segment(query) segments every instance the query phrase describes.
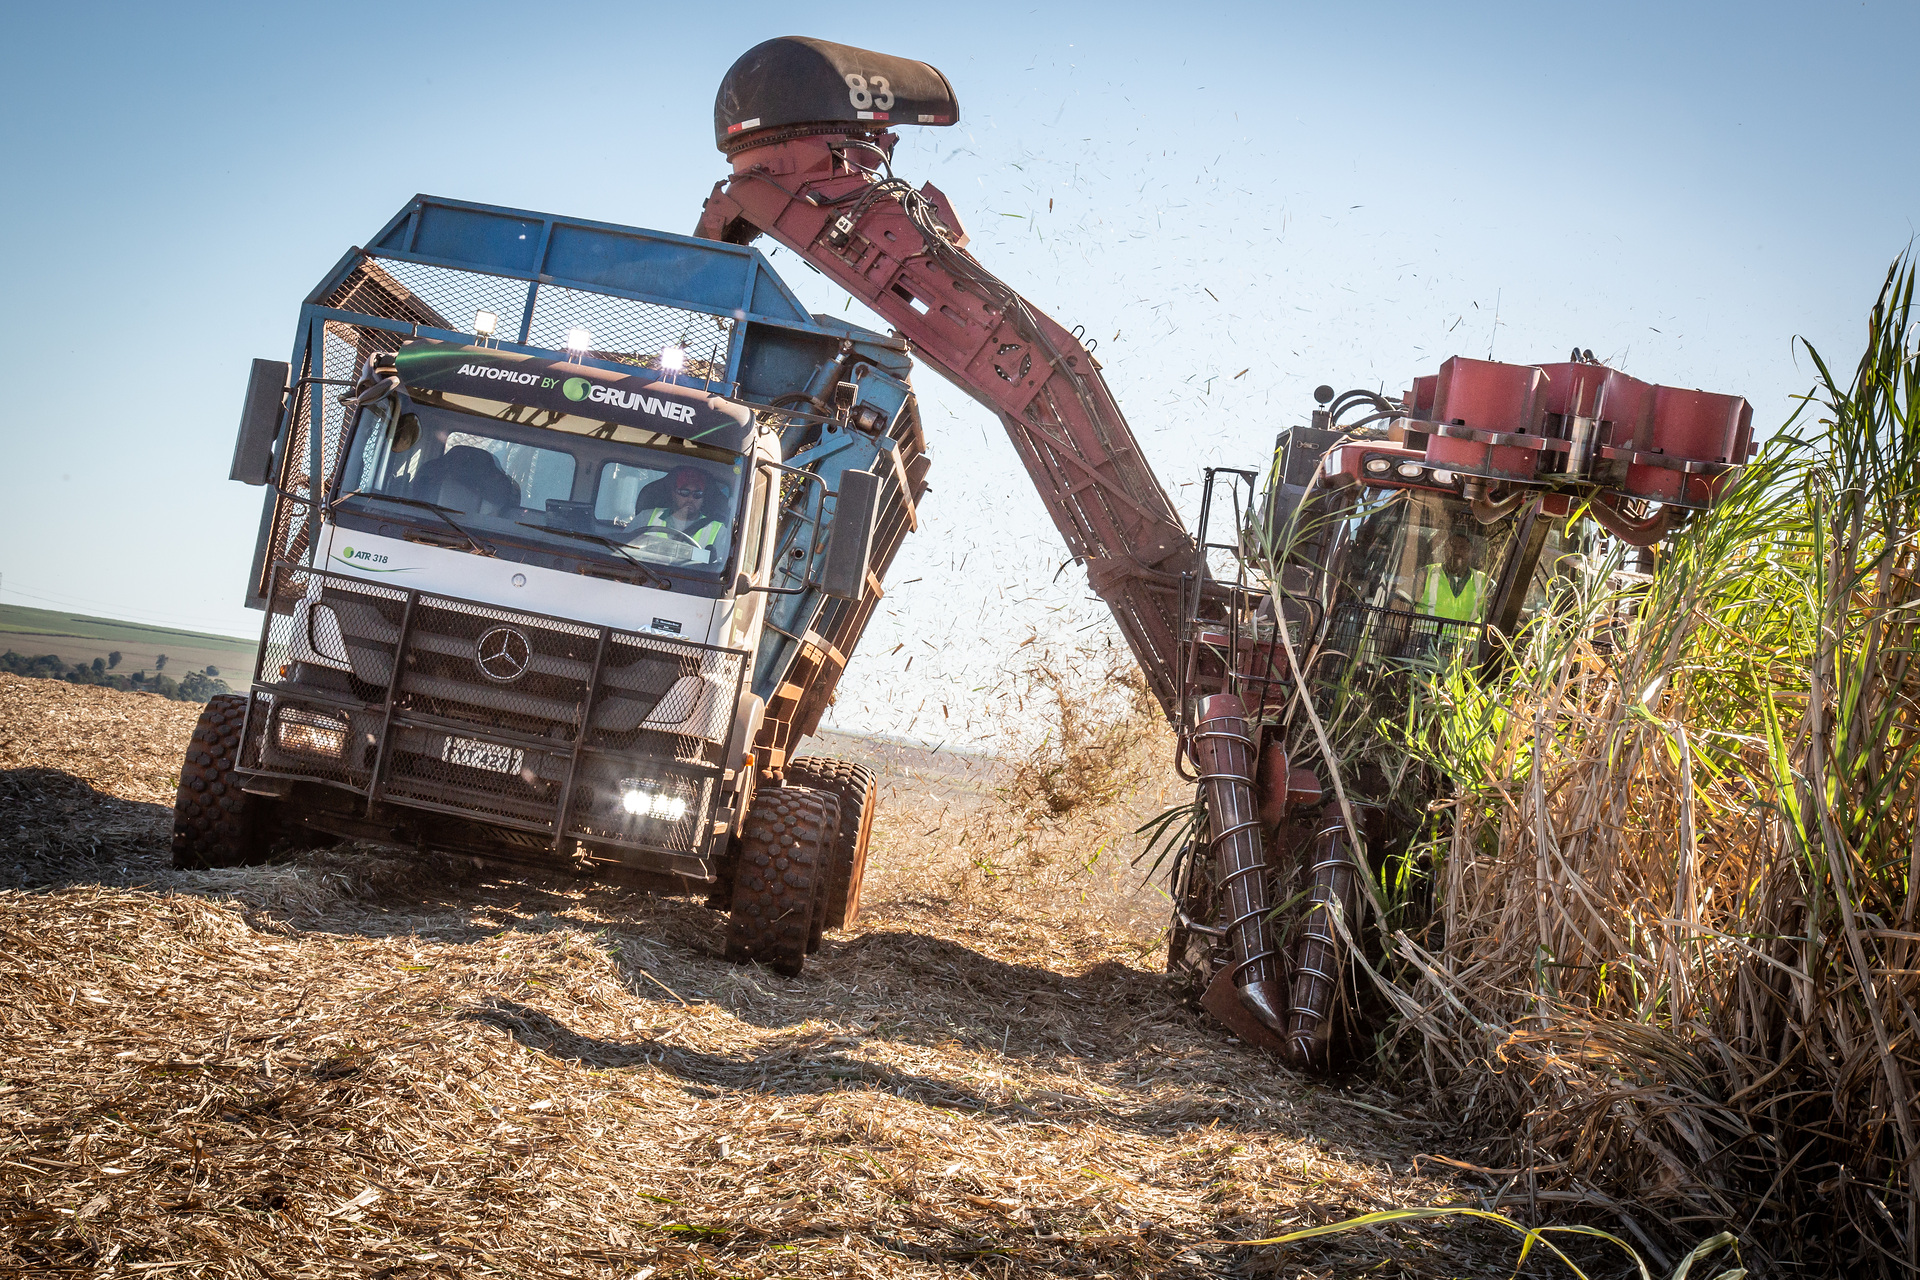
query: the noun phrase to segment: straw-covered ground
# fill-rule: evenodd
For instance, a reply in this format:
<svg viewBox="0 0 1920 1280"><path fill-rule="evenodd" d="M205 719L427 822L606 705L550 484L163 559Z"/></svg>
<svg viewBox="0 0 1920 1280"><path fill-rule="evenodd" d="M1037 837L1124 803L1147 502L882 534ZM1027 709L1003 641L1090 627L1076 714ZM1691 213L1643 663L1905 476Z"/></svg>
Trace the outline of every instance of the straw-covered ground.
<svg viewBox="0 0 1920 1280"><path fill-rule="evenodd" d="M1153 932L1130 924L1121 896L1095 872L942 856L970 811L994 802L963 759L938 778L893 754L866 913L795 981L719 961L722 917L698 903L341 847L238 871L175 873L165 855L174 774L197 708L140 695L0 675L0 1270L33 1275L740 1275L1410 1275L1507 1274L1513 1243L1466 1229L1359 1233L1277 1248L1231 1244L1394 1205L1482 1202L1419 1155L1444 1150L1445 1133L1378 1088L1309 1082L1221 1039L1165 991Z"/></svg>

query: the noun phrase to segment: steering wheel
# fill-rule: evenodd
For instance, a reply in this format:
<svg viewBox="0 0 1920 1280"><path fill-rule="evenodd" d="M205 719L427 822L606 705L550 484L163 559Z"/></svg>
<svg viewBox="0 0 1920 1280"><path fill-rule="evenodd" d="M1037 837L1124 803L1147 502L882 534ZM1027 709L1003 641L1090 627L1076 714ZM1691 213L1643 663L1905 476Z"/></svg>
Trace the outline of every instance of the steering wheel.
<svg viewBox="0 0 1920 1280"><path fill-rule="evenodd" d="M705 550L693 537L684 532L663 525L647 526L641 530L639 536L654 535L663 535L668 536L696 550Z"/></svg>

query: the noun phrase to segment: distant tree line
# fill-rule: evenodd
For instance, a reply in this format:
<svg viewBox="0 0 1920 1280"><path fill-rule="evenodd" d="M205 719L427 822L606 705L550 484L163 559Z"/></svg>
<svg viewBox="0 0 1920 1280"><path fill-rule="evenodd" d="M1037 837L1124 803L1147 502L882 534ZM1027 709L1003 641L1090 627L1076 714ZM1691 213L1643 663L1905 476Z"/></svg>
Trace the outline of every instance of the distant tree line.
<svg viewBox="0 0 1920 1280"><path fill-rule="evenodd" d="M116 672L123 656L117 651L86 664L69 665L55 655L24 656L10 649L0 656L0 671L24 677L57 679L76 684L104 686L130 692L142 692L182 701L204 703L214 696L232 691L214 666L190 672L177 679L161 672L167 661L165 654L157 656L153 674L140 669L129 675Z"/></svg>

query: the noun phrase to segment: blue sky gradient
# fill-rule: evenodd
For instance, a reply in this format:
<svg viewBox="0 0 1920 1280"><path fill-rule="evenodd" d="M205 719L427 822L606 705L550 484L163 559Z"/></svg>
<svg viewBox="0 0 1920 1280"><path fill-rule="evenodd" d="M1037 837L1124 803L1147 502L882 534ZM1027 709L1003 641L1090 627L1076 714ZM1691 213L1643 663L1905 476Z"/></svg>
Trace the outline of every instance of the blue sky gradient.
<svg viewBox="0 0 1920 1280"><path fill-rule="evenodd" d="M1643 378L1747 394L1762 428L1778 424L1811 376L1796 336L1849 361L1873 292L1920 216L1912 61L1920 42L1920 5L1179 5L914 7L620 4L12 6L0 52L0 228L11 251L1 295L0 599L246 634L259 620L240 606L261 493L224 480L249 359L287 356L298 302L348 246L366 240L416 191L685 232L725 165L710 139L713 92L733 58L764 37L807 33L934 62L957 86L961 126L905 132L895 168L950 192L984 262L1067 325L1085 324L1152 463L1178 494L1208 462L1257 465L1321 382L1397 390L1453 353L1547 361L1578 343ZM1080 584L1046 582L1065 556L991 416L929 373L920 382L936 464L927 523L892 575L898 585L841 702L845 723L900 728L916 690L978 691L977 638L1097 623ZM782 251L771 260L815 309L843 312L846 298Z"/></svg>

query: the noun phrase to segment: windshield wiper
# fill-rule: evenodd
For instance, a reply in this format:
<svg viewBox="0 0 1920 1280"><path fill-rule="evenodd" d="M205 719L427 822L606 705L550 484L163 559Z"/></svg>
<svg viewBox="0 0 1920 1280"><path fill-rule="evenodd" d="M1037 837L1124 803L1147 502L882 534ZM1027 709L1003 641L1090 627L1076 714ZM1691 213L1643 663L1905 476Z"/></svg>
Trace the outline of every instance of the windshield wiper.
<svg viewBox="0 0 1920 1280"><path fill-rule="evenodd" d="M450 527L464 538L476 553L491 557L497 556L497 549L479 539L451 518L450 509L424 500L372 491L356 490L343 495L327 506L329 514L347 500L356 497L363 497L426 509L433 512Z"/></svg>
<svg viewBox="0 0 1920 1280"><path fill-rule="evenodd" d="M662 572L631 554L625 546L599 535L588 532L553 528L520 520L519 525L545 533L596 543L613 551L641 570L647 578L660 584L663 589L672 590L673 580Z"/></svg>

